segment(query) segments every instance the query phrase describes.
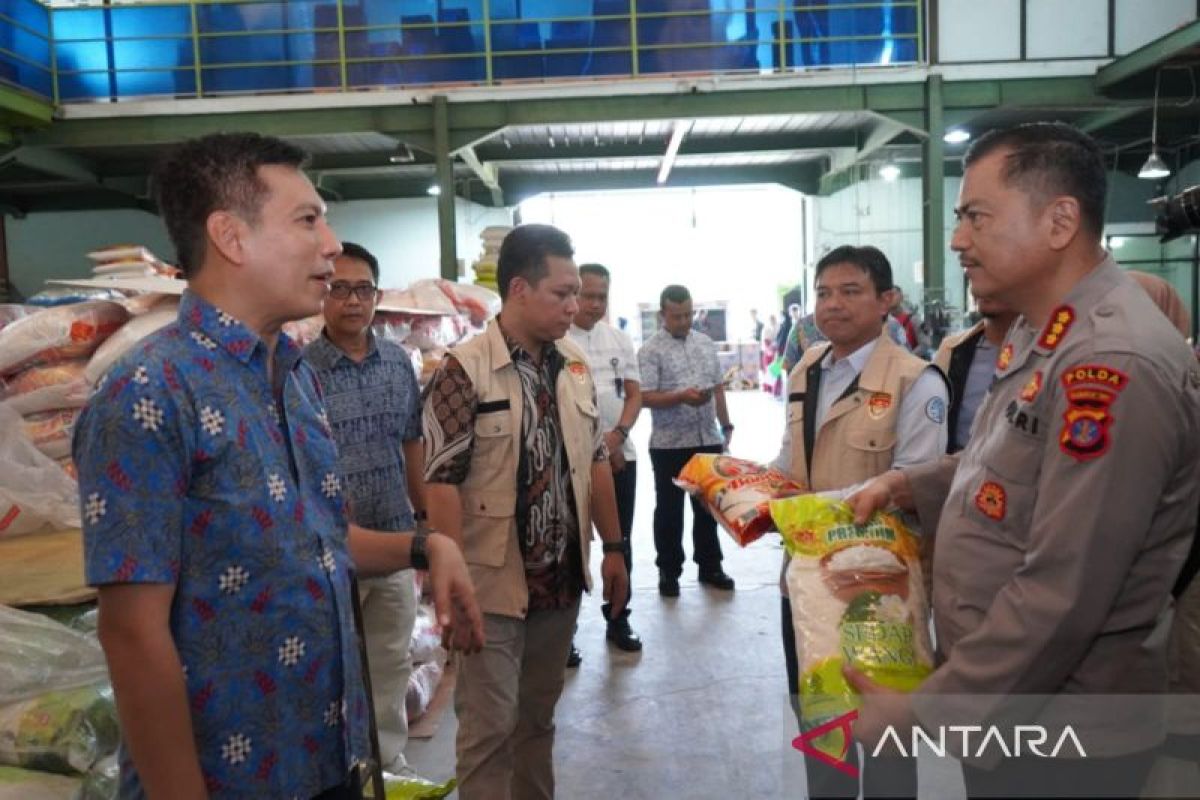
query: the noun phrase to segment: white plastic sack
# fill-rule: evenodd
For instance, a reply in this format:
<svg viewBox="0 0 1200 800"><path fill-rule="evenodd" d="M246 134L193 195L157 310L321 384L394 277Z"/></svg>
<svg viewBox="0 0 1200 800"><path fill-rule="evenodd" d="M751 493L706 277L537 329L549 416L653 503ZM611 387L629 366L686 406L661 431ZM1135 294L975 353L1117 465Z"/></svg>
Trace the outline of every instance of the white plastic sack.
<svg viewBox="0 0 1200 800"><path fill-rule="evenodd" d="M6 405L23 415L56 409L83 407L92 389L83 378L86 360L78 359L56 364L30 367L11 377L6 381L0 380L0 396Z"/></svg>
<svg viewBox="0 0 1200 800"><path fill-rule="evenodd" d="M44 694L49 691L75 688L106 681L108 674L103 653L95 636L76 631L45 616L0 605L0 705L6 705Z"/></svg>
<svg viewBox="0 0 1200 800"><path fill-rule="evenodd" d="M44 529L60 529L80 526L78 487L56 461L44 455L24 434L22 416L0 403L0 538L32 533Z"/></svg>
<svg viewBox="0 0 1200 800"><path fill-rule="evenodd" d="M92 301L45 309L10 324L0 330L0 375L9 375L35 364L47 364L69 359L89 356L111 335L129 319L129 312L119 303L108 301Z"/></svg>
<svg viewBox="0 0 1200 800"><path fill-rule="evenodd" d="M176 303L169 303L136 317L125 324L101 345L92 356L84 371L84 375L88 383L94 386L113 364L139 341L154 332L170 324L177 318L178 310Z"/></svg>

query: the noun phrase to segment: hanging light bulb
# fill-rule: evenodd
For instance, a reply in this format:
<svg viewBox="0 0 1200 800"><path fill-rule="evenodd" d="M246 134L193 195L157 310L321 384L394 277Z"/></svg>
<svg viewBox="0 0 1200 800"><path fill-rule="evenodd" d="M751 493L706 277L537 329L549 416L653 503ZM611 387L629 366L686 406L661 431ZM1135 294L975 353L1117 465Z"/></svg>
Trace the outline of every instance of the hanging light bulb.
<svg viewBox="0 0 1200 800"><path fill-rule="evenodd" d="M880 177L889 182L895 181L900 177L901 171L899 167L894 164L889 163L881 167L879 171Z"/></svg>
<svg viewBox="0 0 1200 800"><path fill-rule="evenodd" d="M1152 113L1152 120L1151 153L1147 160L1138 173L1138 179L1156 180L1169 176L1171 171L1157 151L1157 120L1160 71L1156 71L1155 82L1154 103Z"/></svg>

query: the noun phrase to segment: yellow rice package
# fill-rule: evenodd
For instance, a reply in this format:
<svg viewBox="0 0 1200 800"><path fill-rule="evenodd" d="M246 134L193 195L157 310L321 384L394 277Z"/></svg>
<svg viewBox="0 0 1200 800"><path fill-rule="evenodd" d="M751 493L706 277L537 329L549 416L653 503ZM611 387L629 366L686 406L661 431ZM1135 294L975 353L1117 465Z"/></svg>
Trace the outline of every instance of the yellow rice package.
<svg viewBox="0 0 1200 800"><path fill-rule="evenodd" d="M858 707L858 696L845 679L841 668L847 662L879 684L903 691L912 691L934 669L928 624L928 607L920 563L918 538L894 514L876 513L865 526L854 525L852 511L845 503L811 494L772 501L769 509L791 558L786 574L800 673L799 688L803 730L812 730ZM812 744L836 757L845 752L844 729L836 726Z"/></svg>

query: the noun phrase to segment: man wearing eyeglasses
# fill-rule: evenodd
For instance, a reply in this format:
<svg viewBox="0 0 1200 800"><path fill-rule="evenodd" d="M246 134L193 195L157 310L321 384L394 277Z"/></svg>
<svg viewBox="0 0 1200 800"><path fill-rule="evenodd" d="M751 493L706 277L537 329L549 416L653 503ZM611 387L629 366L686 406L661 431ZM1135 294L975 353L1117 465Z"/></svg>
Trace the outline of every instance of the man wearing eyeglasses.
<svg viewBox="0 0 1200 800"><path fill-rule="evenodd" d="M636 483L636 451L628 436L641 410L640 374L635 351L628 335L606 322L610 277L609 271L601 264L584 264L579 267L581 283L579 307L567 335L584 350L595 379L598 411L611 466L627 571L631 573L631 534L634 511ZM607 623L607 639L623 651L634 652L642 650L642 641L631 629L628 619L630 611L628 602L624 612L615 619L610 619L608 603L601 608ZM568 666L578 666L579 655L573 644Z"/></svg>
<svg viewBox="0 0 1200 800"><path fill-rule="evenodd" d="M325 324L322 334L305 349L304 356L319 376L330 425L338 448L338 462L352 520L361 526L382 531L414 530L417 520L425 517L423 470L424 465L419 388L412 360L400 344L375 336L371 329L379 296L377 259L361 245L344 241L323 309ZM417 609L412 570L403 570L383 577L360 580L359 589L382 763L386 772L410 773L403 754L408 735L405 696L412 667L409 645Z"/></svg>

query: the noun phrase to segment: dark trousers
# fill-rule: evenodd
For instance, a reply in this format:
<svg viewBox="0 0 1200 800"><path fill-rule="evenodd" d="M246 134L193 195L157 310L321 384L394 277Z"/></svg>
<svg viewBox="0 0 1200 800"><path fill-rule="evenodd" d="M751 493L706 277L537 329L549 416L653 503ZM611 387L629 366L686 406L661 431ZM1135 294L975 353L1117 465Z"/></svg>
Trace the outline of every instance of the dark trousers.
<svg viewBox="0 0 1200 800"><path fill-rule="evenodd" d="M315 796L312 800L363 800L363 789L361 785L359 774L355 770L347 779L345 784L326 790Z"/></svg>
<svg viewBox="0 0 1200 800"><path fill-rule="evenodd" d="M1120 757L1075 759L1027 758L1008 760L993 770L986 770L964 764L962 768L968 798L1138 798L1159 750L1151 750Z"/></svg>
<svg viewBox="0 0 1200 800"><path fill-rule="evenodd" d="M691 448L649 449L655 479L656 505L654 513L654 533L656 552L656 565L663 575L677 578L681 573L685 558L683 546L684 490L674 484L673 480L691 457L698 453L720 454L723 448L719 445ZM696 498L692 496L694 561L698 564L701 574L720 570L723 557L717 533L715 520Z"/></svg>
<svg viewBox="0 0 1200 800"><path fill-rule="evenodd" d="M613 473L614 484L618 516L624 548L623 552L625 564L630 578L630 588L632 592L632 567L631 536L634 516L637 476L637 461L629 460L621 471ZM604 619L609 620L610 604L606 603L601 606ZM630 607L628 601L621 618L628 618L630 611Z"/></svg>

